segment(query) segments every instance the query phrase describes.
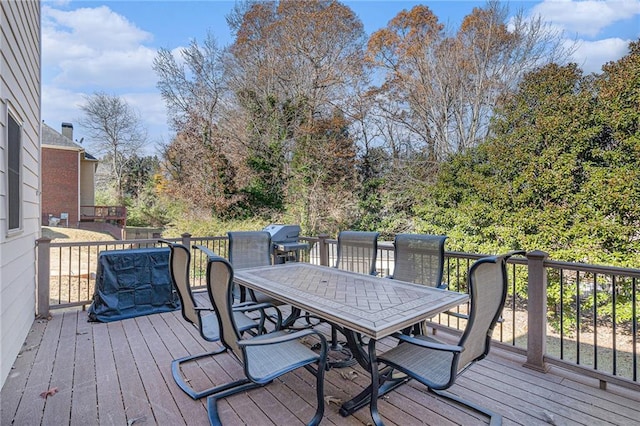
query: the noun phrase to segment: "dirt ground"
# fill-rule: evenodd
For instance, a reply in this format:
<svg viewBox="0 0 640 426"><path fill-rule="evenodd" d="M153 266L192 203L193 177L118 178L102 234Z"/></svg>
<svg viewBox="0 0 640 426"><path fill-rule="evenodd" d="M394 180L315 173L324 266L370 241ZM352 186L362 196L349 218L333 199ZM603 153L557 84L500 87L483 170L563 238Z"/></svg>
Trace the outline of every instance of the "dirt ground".
<svg viewBox="0 0 640 426"><path fill-rule="evenodd" d="M72 228L54 227L42 226L42 237L50 238L54 242L77 242L100 241L110 241L115 240L113 236L107 233L103 233L77 229Z"/></svg>
<svg viewBox="0 0 640 426"><path fill-rule="evenodd" d="M83 247L52 247L50 251L50 305L72 303L85 300L92 300L94 288L98 254L102 248L97 246L87 246ZM114 241L114 237L109 234L71 228L55 227L42 227L42 237L50 238L53 243Z"/></svg>

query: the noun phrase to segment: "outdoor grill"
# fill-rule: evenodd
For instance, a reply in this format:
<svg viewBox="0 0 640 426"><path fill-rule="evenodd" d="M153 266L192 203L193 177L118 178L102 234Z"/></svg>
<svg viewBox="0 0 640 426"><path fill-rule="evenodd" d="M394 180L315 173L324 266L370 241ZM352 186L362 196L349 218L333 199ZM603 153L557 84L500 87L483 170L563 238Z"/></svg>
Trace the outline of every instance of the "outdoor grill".
<svg viewBox="0 0 640 426"><path fill-rule="evenodd" d="M284 263L288 261L298 261L299 253L300 250L306 250L309 248L309 244L298 241L301 229L299 225L271 224L266 227L263 230L270 233L273 246L274 263Z"/></svg>

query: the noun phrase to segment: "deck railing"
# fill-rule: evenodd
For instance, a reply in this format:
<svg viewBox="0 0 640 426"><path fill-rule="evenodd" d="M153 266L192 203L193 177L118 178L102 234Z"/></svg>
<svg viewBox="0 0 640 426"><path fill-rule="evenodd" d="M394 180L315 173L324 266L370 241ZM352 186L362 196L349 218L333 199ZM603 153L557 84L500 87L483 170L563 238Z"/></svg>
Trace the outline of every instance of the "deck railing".
<svg viewBox="0 0 640 426"><path fill-rule="evenodd" d="M97 221L113 223L121 227L126 227L127 209L125 206L108 206L86 205L82 205L80 208L80 222L88 221L93 222Z"/></svg>
<svg viewBox="0 0 640 426"><path fill-rule="evenodd" d="M557 365L597 379L604 388L608 382L640 391L638 335L638 301L640 269L621 268L552 261L544 252L533 251L522 257L511 258L508 265L509 277L508 299L500 321L492 337L496 344L526 356L526 366L545 372L550 365ZM99 251L161 246L156 239L122 241L53 243L45 238L38 240L38 315L47 316L50 309L80 306L84 309L92 301ZM446 252L444 279L450 290L466 291L467 273L472 263L485 255L455 252ZM301 254L301 261L330 266L335 264L337 240L321 236L301 238L309 243L310 249ZM194 237L185 233L181 238L170 239L190 247L194 244L203 245L226 258L228 251L227 237ZM391 243L379 242L377 271L382 277L393 273L393 247ZM194 288L204 288L206 260L200 251L193 250L191 266L191 283ZM440 314L430 325L433 329L463 330L466 321L455 315ZM462 305L457 311L464 314L468 307Z"/></svg>

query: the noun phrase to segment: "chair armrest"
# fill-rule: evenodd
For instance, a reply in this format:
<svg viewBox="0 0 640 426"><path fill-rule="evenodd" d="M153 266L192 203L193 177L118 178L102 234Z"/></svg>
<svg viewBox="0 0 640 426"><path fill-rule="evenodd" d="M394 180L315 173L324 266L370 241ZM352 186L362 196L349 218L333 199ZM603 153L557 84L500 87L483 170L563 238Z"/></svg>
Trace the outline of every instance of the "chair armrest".
<svg viewBox="0 0 640 426"><path fill-rule="evenodd" d="M262 303L248 302L244 302L242 303L233 305L233 310L237 312L249 312L257 310L263 310L269 308L273 308L279 312L279 309L274 305L270 303L266 302Z"/></svg>
<svg viewBox="0 0 640 426"><path fill-rule="evenodd" d="M242 307L255 305L258 303L251 301L247 301L245 302L241 302L233 304L233 308L242 308Z"/></svg>
<svg viewBox="0 0 640 426"><path fill-rule="evenodd" d="M430 349L452 352L459 353L464 351L464 347L456 345L450 345L431 341L420 339L415 338L401 333L394 333L392 337L395 337L401 341L422 347Z"/></svg>
<svg viewBox="0 0 640 426"><path fill-rule="evenodd" d="M442 313L458 318L463 319L469 320L469 316L466 314L464 314L448 310Z"/></svg>
<svg viewBox="0 0 640 426"><path fill-rule="evenodd" d="M469 318L470 317L466 314L459 313L452 311L448 311L450 310L443 312L443 314L445 314L458 318L468 320ZM499 317L497 321L497 323L502 323L505 321L503 317Z"/></svg>
<svg viewBox="0 0 640 426"><path fill-rule="evenodd" d="M257 305L253 302L248 302L244 303L235 305L232 306L233 311L237 311L242 312L249 311L251 310L247 308L254 307L251 305ZM197 306L193 308L196 311L208 311L215 312L215 309L211 307L199 307ZM257 307L256 309L261 309L261 307Z"/></svg>
<svg viewBox="0 0 640 426"><path fill-rule="evenodd" d="M276 336L265 338L266 337L256 338L246 339L238 341L237 344L241 347L257 346L281 343L298 339L313 334L317 335L320 339L323 346L326 346L326 339L322 333L312 329L306 329L290 333L280 333Z"/></svg>
<svg viewBox="0 0 640 426"><path fill-rule="evenodd" d="M276 313L276 322L275 326L276 330L280 330L282 327L282 314L279 308L272 304L267 302L260 303L250 302L244 302L233 306L233 312L241 312L243 313L255 311L260 311L260 324L263 325L266 317L265 309L274 309Z"/></svg>

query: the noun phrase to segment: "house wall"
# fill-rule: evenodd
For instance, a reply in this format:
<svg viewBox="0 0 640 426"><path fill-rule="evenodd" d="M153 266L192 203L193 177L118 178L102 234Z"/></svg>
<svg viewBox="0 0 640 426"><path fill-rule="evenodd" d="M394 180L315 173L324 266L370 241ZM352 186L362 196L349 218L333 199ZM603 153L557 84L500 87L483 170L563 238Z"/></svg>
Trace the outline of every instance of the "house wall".
<svg viewBox="0 0 640 426"><path fill-rule="evenodd" d="M62 212L68 213L68 225L75 228L79 220L79 168L80 164L79 157L81 155L79 151L64 149L58 149L43 147L42 152L42 225L48 225L48 215L52 214L59 218Z"/></svg>
<svg viewBox="0 0 640 426"><path fill-rule="evenodd" d="M80 205L95 205L95 171L97 162L93 161L86 161L82 160L80 164Z"/></svg>
<svg viewBox="0 0 640 426"><path fill-rule="evenodd" d="M40 161L41 83L40 76L41 56L40 1L3 1L0 5L0 167L2 171L0 175L0 386L4 383L32 325L35 317L36 264L35 245L40 233L40 210L39 187ZM22 228L18 231L9 233L7 219L7 116L9 109L22 124L22 166L21 170L22 180Z"/></svg>

